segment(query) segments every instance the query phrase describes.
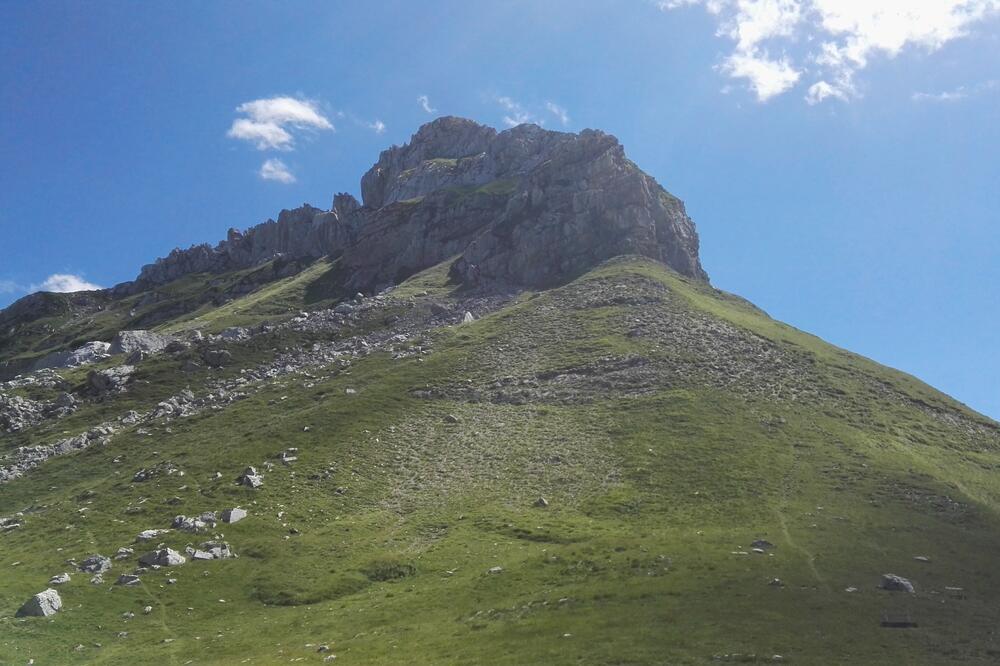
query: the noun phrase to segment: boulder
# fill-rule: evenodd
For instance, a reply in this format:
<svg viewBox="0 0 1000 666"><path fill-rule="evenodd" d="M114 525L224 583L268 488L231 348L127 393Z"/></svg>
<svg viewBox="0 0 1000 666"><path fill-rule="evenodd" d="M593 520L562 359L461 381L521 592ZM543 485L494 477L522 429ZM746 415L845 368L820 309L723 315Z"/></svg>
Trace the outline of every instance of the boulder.
<svg viewBox="0 0 1000 666"><path fill-rule="evenodd" d="M49 582L49 585L59 585L64 584L70 582L71 578L70 573L65 573L58 574L52 577Z"/></svg>
<svg viewBox="0 0 1000 666"><path fill-rule="evenodd" d="M161 536L170 532L170 529L149 529L141 532L137 535L136 540L138 542L144 542L157 539Z"/></svg>
<svg viewBox="0 0 1000 666"><path fill-rule="evenodd" d="M35 616L46 617L54 614L62 609L62 601L60 596L55 589L49 588L37 594L36 594L23 604L16 613L17 617Z"/></svg>
<svg viewBox="0 0 1000 666"><path fill-rule="evenodd" d="M176 515L172 523L172 527L181 531L194 532L202 531L214 526L216 522L214 512L197 517L190 517L183 515Z"/></svg>
<svg viewBox="0 0 1000 666"><path fill-rule="evenodd" d="M236 507L238 508L227 509L222 512L221 518L223 523L234 523L238 522L247 516L247 513L244 509Z"/></svg>
<svg viewBox="0 0 1000 666"><path fill-rule="evenodd" d="M90 389L96 394L101 395L124 390L129 379L135 371L135 367L130 365L124 365L98 371L89 371L87 378L87 382Z"/></svg>
<svg viewBox="0 0 1000 666"><path fill-rule="evenodd" d="M137 351L147 355L155 354L164 350L174 338L146 330L125 330L119 332L113 339L110 345L109 353L113 355L122 354L131 354Z"/></svg>
<svg viewBox="0 0 1000 666"><path fill-rule="evenodd" d="M94 363L109 358L110 343L95 341L86 343L82 346L71 351L54 352L38 360L32 365L31 370L36 371L44 369L51 369L77 367Z"/></svg>
<svg viewBox="0 0 1000 666"><path fill-rule="evenodd" d="M221 541L208 541L202 543L201 546L202 551L209 553L213 559L225 559L237 557L227 542Z"/></svg>
<svg viewBox="0 0 1000 666"><path fill-rule="evenodd" d="M240 485L247 486L253 488L259 488L263 482L262 477L253 466L248 466L244 471L237 479L237 483Z"/></svg>
<svg viewBox="0 0 1000 666"><path fill-rule="evenodd" d="M230 327L219 333L219 338L226 341L233 342L237 342L246 340L250 338L250 334L247 328L240 327Z"/></svg>
<svg viewBox="0 0 1000 666"><path fill-rule="evenodd" d="M190 348L191 344L186 341L173 339L164 348L163 352L174 354L183 352Z"/></svg>
<svg viewBox="0 0 1000 666"><path fill-rule="evenodd" d="M136 586L140 584L141 580L138 575L130 574L121 574L116 581L116 585L131 586Z"/></svg>
<svg viewBox="0 0 1000 666"><path fill-rule="evenodd" d="M139 558L140 564L147 566L177 566L185 563L187 559L175 550L168 548L162 548L147 553Z"/></svg>
<svg viewBox="0 0 1000 666"><path fill-rule="evenodd" d="M207 349L202 353L202 357L206 364L212 367L222 367L232 362L232 355L228 350L222 349Z"/></svg>
<svg viewBox="0 0 1000 666"><path fill-rule="evenodd" d="M891 573L887 573L882 575L880 586L882 589L890 591L902 591L912 593L915 591L912 583L907 579Z"/></svg>
<svg viewBox="0 0 1000 666"><path fill-rule="evenodd" d="M85 573L102 573L111 569L112 565L111 559L99 554L95 554L88 557L78 565L79 570Z"/></svg>

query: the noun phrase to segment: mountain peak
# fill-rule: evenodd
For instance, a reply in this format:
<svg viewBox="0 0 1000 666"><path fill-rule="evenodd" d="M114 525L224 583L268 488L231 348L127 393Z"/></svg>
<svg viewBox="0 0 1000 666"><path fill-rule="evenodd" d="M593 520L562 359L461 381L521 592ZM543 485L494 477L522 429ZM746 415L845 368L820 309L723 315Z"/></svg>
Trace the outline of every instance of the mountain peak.
<svg viewBox="0 0 1000 666"><path fill-rule="evenodd" d="M110 289L112 297L131 295L194 273L220 274L282 259L278 275L292 274L310 261L323 256L340 258L339 287L347 293L380 291L448 258L457 257L450 269L452 278L477 289L550 286L570 280L609 258L625 254L641 255L663 262L682 275L707 281L699 260L697 232L682 203L629 160L617 138L601 131L557 132L527 123L501 131L466 118L444 116L422 125L405 145L388 147L361 179L362 204L349 194L336 194L329 211L305 204L243 231L231 229L226 239L216 245L202 244L174 252L144 267L136 280Z"/></svg>

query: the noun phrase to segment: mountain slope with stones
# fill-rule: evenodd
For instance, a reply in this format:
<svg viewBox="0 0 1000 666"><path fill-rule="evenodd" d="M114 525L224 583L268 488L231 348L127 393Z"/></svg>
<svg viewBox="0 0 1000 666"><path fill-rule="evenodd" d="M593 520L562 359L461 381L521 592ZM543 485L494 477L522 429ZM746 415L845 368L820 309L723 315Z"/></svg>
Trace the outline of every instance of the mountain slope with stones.
<svg viewBox="0 0 1000 666"><path fill-rule="evenodd" d="M0 663L399 663L994 663L999 581L993 563L1000 541L1000 425L916 380L775 321L746 301L712 288L699 264L695 232L680 203L626 159L614 138L599 132L564 134L524 126L500 133L468 121L446 117L421 128L408 145L386 150L362 181L362 204L339 194L331 210L297 209L212 247L180 251L143 269L139 279L103 293L29 296L2 313L5 374L0 396Z"/></svg>

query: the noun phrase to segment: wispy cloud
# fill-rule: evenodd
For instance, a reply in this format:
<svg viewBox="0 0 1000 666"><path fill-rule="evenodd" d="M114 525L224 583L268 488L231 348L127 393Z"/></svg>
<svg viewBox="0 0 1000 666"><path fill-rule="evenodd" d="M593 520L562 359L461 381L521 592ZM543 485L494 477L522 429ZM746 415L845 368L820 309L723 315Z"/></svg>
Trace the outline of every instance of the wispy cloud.
<svg viewBox="0 0 1000 666"><path fill-rule="evenodd" d="M535 115L525 110L521 103L507 96L497 96L496 101L506 112L502 118L503 123L509 127L513 127L525 123L534 123L543 124L543 122L538 120Z"/></svg>
<svg viewBox="0 0 1000 666"><path fill-rule="evenodd" d="M433 108L431 104L427 95L421 95L417 97L417 102L423 110L425 112L429 114L433 114L437 112L437 109Z"/></svg>
<svg viewBox="0 0 1000 666"><path fill-rule="evenodd" d="M97 290L103 288L98 285L85 280L81 275L56 273L49 276L42 283L31 285L27 290L31 292L40 291L62 293Z"/></svg>
<svg viewBox="0 0 1000 666"><path fill-rule="evenodd" d="M911 100L920 102L924 101L937 102L952 102L961 100L966 98L970 95L961 87L951 91L943 91L935 93L916 92L911 96Z"/></svg>
<svg viewBox="0 0 1000 666"><path fill-rule="evenodd" d="M23 288L15 282L10 280L0 280L0 294L6 294L15 293L23 290Z"/></svg>
<svg viewBox="0 0 1000 666"><path fill-rule="evenodd" d="M258 175L263 180L269 180L287 184L295 183L296 179L287 166L282 160L276 158L272 158L265 161L260 168Z"/></svg>
<svg viewBox="0 0 1000 666"><path fill-rule="evenodd" d="M983 94L988 91L996 89L1000 86L1000 81L996 80L989 80L970 87L962 86L950 90L935 92L916 92L911 95L911 99L916 102L956 102Z"/></svg>
<svg viewBox="0 0 1000 666"><path fill-rule="evenodd" d="M558 119L561 125L565 126L569 124L570 120L567 109L551 101L547 101L545 104L546 109Z"/></svg>
<svg viewBox="0 0 1000 666"><path fill-rule="evenodd" d="M295 139L292 132L296 130L317 131L333 131L335 126L320 112L318 103L311 100L281 96L250 101L242 104L236 108L236 112L245 116L234 120L227 134L231 138L251 142L260 150L289 150L293 148Z"/></svg>
<svg viewBox="0 0 1000 666"><path fill-rule="evenodd" d="M718 35L733 41L733 51L725 56L718 70L734 78L743 80L762 102L791 90L804 78L810 81L805 97L807 103L816 104L829 99L849 100L860 95L856 82L857 75L876 57L894 58L905 50L916 47L932 53L950 42L967 36L974 25L1000 12L1000 0L661 0L655 3L662 11L674 11L685 7L700 6L719 19Z"/></svg>
<svg viewBox="0 0 1000 666"><path fill-rule="evenodd" d="M373 120L368 120L361 117L350 111L345 111L341 110L336 112L336 118L348 120L352 124L357 127L373 131L375 134L380 135L386 131L387 127L383 121L377 118Z"/></svg>

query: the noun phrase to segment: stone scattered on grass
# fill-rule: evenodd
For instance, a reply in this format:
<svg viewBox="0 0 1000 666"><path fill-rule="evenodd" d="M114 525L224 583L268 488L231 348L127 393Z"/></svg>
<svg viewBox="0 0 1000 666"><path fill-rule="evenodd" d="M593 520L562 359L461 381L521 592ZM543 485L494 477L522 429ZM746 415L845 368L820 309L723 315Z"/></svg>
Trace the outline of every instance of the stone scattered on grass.
<svg viewBox="0 0 1000 666"><path fill-rule="evenodd" d="M882 575L882 579L880 584L880 588L889 591L904 591L910 593L915 591L912 583L904 577L889 573Z"/></svg>
<svg viewBox="0 0 1000 666"><path fill-rule="evenodd" d="M52 577L49 581L49 585L61 585L70 582L71 578L70 573L65 573L58 574Z"/></svg>
<svg viewBox="0 0 1000 666"><path fill-rule="evenodd" d="M55 589L49 588L36 594L23 604L16 613L16 617L25 617L29 616L46 617L54 614L62 609L62 601L60 596Z"/></svg>
<svg viewBox="0 0 1000 666"><path fill-rule="evenodd" d="M176 551L169 548L161 548L145 554L139 560L140 564L148 566L176 566L186 563L186 558Z"/></svg>
<svg viewBox="0 0 1000 666"><path fill-rule="evenodd" d="M263 482L262 476L257 472L256 468L252 466L248 466L244 471L237 479L237 484L253 488L257 488L261 486Z"/></svg>
<svg viewBox="0 0 1000 666"><path fill-rule="evenodd" d="M227 523L234 523L238 522L247 516L247 512L241 508L238 507L224 510L221 515L222 522Z"/></svg>
<svg viewBox="0 0 1000 666"><path fill-rule="evenodd" d="M99 554L93 554L82 561L78 566L79 570L86 573L97 574L102 573L111 569L112 565L111 559Z"/></svg>
<svg viewBox="0 0 1000 666"><path fill-rule="evenodd" d="M145 542L157 539L161 536L170 532L168 529L149 529L141 532L137 535L136 541L141 542Z"/></svg>

